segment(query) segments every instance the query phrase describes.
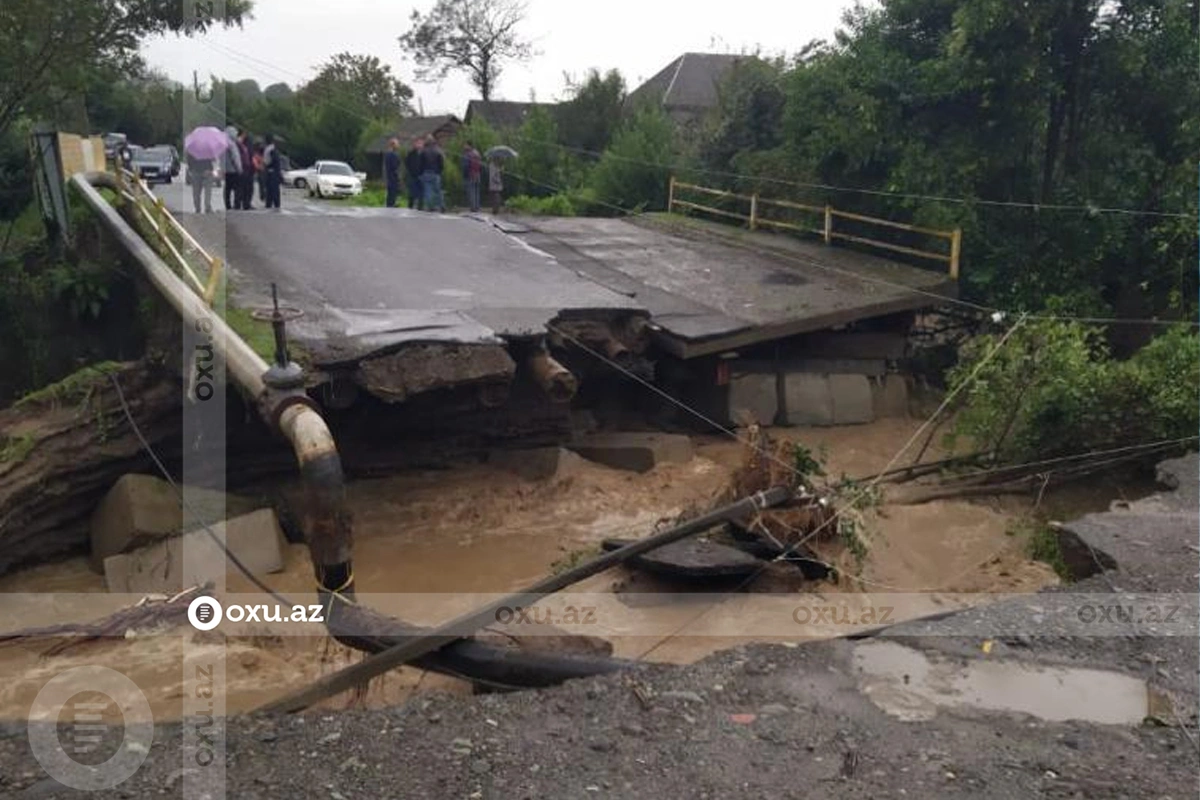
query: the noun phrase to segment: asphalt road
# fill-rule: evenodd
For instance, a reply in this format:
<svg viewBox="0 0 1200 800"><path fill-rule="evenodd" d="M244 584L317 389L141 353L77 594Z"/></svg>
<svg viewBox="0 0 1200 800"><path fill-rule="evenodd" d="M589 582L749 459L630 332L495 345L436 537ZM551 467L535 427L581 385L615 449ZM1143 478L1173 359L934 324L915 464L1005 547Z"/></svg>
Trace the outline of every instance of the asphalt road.
<svg viewBox="0 0 1200 800"><path fill-rule="evenodd" d="M224 211L198 215L190 212L190 187L179 183L157 189L193 234L229 266L233 301L242 306L267 305L270 283L277 283L283 302L303 309L304 318L293 329L317 357L328 348L340 361L409 342L493 342L499 337L538 335L559 315L598 315L644 311L638 302L577 273L552 257L499 230L483 215L430 214L402 209L361 208L336 200L312 200L299 190L286 190L281 210ZM220 197L214 197L214 208L221 206Z"/></svg>

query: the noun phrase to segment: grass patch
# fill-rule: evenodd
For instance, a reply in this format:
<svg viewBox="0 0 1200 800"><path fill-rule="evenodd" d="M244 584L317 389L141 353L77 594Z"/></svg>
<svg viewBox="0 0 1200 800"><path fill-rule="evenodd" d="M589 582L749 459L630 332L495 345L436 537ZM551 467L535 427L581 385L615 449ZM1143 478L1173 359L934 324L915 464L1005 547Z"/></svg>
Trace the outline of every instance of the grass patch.
<svg viewBox="0 0 1200 800"><path fill-rule="evenodd" d="M1064 558L1057 535L1054 530L1041 520L1032 519L1019 522L1010 533L1024 541L1026 555L1031 559L1045 563L1065 582L1073 580Z"/></svg>
<svg viewBox="0 0 1200 800"><path fill-rule="evenodd" d="M225 309L224 318L226 322L234 332L248 344L259 355L269 363L273 362L275 353L274 333L270 323L254 319L251 311L227 305ZM293 345L288 349L295 349Z"/></svg>
<svg viewBox="0 0 1200 800"><path fill-rule="evenodd" d="M19 462L23 461L33 449L36 443L35 437L31 434L25 434L20 436L0 436L0 463Z"/></svg>
<svg viewBox="0 0 1200 800"><path fill-rule="evenodd" d="M79 402L87 399L100 381L120 371L122 365L117 362L101 362L83 368L57 382L32 392L17 400L15 407L49 406L65 403Z"/></svg>
<svg viewBox="0 0 1200 800"><path fill-rule="evenodd" d="M384 207L386 199L386 190L383 188L367 186L359 195L345 199L346 203L353 206L368 207Z"/></svg>

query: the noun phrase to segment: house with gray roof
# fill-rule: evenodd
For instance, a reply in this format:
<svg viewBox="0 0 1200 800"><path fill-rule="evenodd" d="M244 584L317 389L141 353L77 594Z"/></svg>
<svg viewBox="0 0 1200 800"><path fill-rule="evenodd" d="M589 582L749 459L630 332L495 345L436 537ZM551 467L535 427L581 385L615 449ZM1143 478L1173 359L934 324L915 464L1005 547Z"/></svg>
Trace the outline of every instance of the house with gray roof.
<svg viewBox="0 0 1200 800"><path fill-rule="evenodd" d="M519 128L534 109L543 107L553 115L558 107L558 103L544 103L528 102L471 100L464 115L464 123L468 125L478 118L495 130L508 130Z"/></svg>
<svg viewBox="0 0 1200 800"><path fill-rule="evenodd" d="M645 104L659 105L676 123L692 122L717 105L719 85L739 61L755 58L747 55L706 53L684 53L628 95L626 102L627 111Z"/></svg>

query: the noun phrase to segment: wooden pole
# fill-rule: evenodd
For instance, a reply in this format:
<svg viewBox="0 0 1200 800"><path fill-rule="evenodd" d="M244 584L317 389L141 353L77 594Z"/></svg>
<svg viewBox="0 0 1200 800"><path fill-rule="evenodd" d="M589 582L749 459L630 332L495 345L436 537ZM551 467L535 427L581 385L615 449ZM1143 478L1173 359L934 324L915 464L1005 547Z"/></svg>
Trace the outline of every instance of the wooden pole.
<svg viewBox="0 0 1200 800"><path fill-rule="evenodd" d="M832 207L827 203L824 210L824 241L827 245L831 244L832 234Z"/></svg>
<svg viewBox="0 0 1200 800"><path fill-rule="evenodd" d="M672 175L669 180L669 188L668 213L672 213L675 202L675 190L676 180L674 176Z"/></svg>
<svg viewBox="0 0 1200 800"><path fill-rule="evenodd" d="M300 711L322 700L362 684L383 673L426 655L466 636L495 621L497 612L503 608L528 608L546 596L606 570L636 556L709 529L722 522L750 515L785 502L793 495L787 487L774 487L708 513L655 535L602 555L565 572L544 578L524 590L498 599L429 630L425 635L409 639L343 669L323 677L308 687L267 704L258 710L269 713L291 713Z"/></svg>
<svg viewBox="0 0 1200 800"><path fill-rule="evenodd" d="M959 276L959 262L961 250L961 228L957 228L952 232L951 241L951 249L949 273L951 278L957 280Z"/></svg>

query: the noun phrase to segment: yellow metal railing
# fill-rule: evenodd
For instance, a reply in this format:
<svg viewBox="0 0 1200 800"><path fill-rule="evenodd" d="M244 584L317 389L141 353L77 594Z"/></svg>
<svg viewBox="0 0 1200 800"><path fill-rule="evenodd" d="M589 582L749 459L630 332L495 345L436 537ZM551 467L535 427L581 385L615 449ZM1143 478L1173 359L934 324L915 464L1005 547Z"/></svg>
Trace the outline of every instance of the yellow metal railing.
<svg viewBox="0 0 1200 800"><path fill-rule="evenodd" d="M678 181L672 176L669 185L668 212L677 208L688 209L746 222L750 230L756 230L763 226L814 235L822 238L827 245L840 240L947 263L949 277L958 279L961 248L961 229L945 230L922 227L835 209L831 205L819 206L763 197L756 193L748 195ZM948 253L911 247L836 230L836 222L839 218L866 224L905 231L946 240ZM677 189L725 199L745 201L749 203L749 214L677 198ZM817 215L822 223L818 226L764 217L761 212L764 206L780 208Z"/></svg>
<svg viewBox="0 0 1200 800"><path fill-rule="evenodd" d="M163 199L157 196L140 177L118 166L114 170L121 189L122 199L129 202L137 209L159 243L178 268L181 275L211 308L218 291L223 269L223 260L208 253L194 237L166 208ZM193 252L207 267L207 274L203 279L198 275L191 262L171 238L168 232L173 232L178 238L183 249Z"/></svg>

